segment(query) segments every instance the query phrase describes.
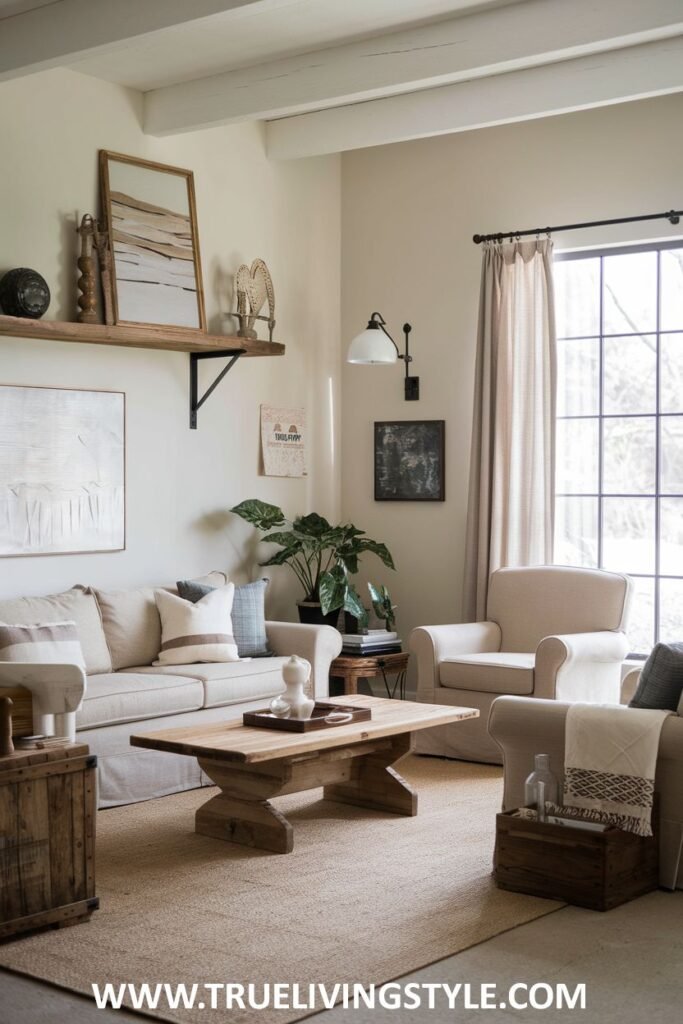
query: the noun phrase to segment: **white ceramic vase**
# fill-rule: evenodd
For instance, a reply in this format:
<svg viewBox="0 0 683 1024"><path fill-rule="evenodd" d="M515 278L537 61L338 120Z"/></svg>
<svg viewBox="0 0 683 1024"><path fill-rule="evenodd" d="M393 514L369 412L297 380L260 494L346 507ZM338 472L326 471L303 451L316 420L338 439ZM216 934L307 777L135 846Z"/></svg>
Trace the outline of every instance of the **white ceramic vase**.
<svg viewBox="0 0 683 1024"><path fill-rule="evenodd" d="M283 681L286 685L286 690L280 699L290 705L290 717L302 720L306 720L310 718L315 704L314 700L308 697L303 690L310 677L311 667L307 660L294 655L289 660L282 668Z"/></svg>

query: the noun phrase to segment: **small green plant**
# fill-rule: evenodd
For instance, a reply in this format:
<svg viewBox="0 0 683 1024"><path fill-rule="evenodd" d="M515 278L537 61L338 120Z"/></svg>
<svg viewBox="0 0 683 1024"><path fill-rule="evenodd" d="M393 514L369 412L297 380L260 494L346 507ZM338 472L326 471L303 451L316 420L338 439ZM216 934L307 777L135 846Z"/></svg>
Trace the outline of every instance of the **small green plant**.
<svg viewBox="0 0 683 1024"><path fill-rule="evenodd" d="M333 526L323 517L314 512L288 521L280 507L255 499L247 499L230 510L265 533L262 541L279 545L280 549L261 566L288 565L302 586L305 601L320 603L323 614L342 609L358 619L361 626L367 623L367 613L355 588L348 577L357 573L359 557L365 553L375 554L390 570L395 568L392 557L386 546L367 537L363 531L350 524Z"/></svg>
<svg viewBox="0 0 683 1024"><path fill-rule="evenodd" d="M372 583L368 583L368 588L374 612L378 618L384 620L386 629L390 632L395 624L395 610L396 606L392 604L390 595L386 586L382 585L378 589Z"/></svg>

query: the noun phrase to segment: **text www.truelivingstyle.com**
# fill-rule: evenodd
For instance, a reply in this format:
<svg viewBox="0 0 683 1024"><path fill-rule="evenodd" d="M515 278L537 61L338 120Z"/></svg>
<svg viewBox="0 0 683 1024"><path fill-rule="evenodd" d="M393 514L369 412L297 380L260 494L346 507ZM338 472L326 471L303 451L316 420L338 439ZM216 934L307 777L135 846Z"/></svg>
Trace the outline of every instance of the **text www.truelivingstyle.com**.
<svg viewBox="0 0 683 1024"><path fill-rule="evenodd" d="M392 983L365 986L353 983L299 985L295 983L251 984L226 983L178 984L159 982L138 984L129 983L92 985L94 999L99 1009L128 1007L136 1010L183 1009L212 1010L251 1009L280 1009L310 1011L330 1009L337 1004L346 1009L408 1009L493 1010L498 1009L533 1010L559 1009L586 1010L586 985L549 984L544 982L516 983L503 988L494 983Z"/></svg>

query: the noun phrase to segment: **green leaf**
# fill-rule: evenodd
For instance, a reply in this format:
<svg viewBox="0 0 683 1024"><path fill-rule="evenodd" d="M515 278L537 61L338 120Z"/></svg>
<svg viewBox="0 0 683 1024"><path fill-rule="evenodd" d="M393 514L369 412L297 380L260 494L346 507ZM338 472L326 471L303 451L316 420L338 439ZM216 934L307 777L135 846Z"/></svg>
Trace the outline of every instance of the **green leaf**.
<svg viewBox="0 0 683 1024"><path fill-rule="evenodd" d="M263 543L274 543L286 547L298 550L301 546L301 541L293 531L279 531L267 535L261 538Z"/></svg>
<svg viewBox="0 0 683 1024"><path fill-rule="evenodd" d="M297 532L313 538L319 539L326 533L333 529L328 521L316 513L312 513L306 516L298 517L294 520L294 527Z"/></svg>
<svg viewBox="0 0 683 1024"><path fill-rule="evenodd" d="M321 573L318 585L319 598L322 611L325 615L334 610L341 609L344 605L348 588L345 575L340 579L333 569L331 572L325 572Z"/></svg>
<svg viewBox="0 0 683 1024"><path fill-rule="evenodd" d="M392 557L386 545L367 538L362 538L359 542L362 551L368 551L378 556L385 566L391 569L395 569L395 565Z"/></svg>
<svg viewBox="0 0 683 1024"><path fill-rule="evenodd" d="M267 566L282 565L287 563L298 553L298 549L286 547L277 552L268 559L260 563L261 566Z"/></svg>
<svg viewBox="0 0 683 1024"><path fill-rule="evenodd" d="M269 530L274 527L284 525L286 521L284 514L279 507L256 499L247 499L229 510L261 530Z"/></svg>
<svg viewBox="0 0 683 1024"><path fill-rule="evenodd" d="M345 612L349 613L358 620L360 626L364 628L367 624L368 616L367 612L363 605L359 595L352 585L348 585L343 607Z"/></svg>

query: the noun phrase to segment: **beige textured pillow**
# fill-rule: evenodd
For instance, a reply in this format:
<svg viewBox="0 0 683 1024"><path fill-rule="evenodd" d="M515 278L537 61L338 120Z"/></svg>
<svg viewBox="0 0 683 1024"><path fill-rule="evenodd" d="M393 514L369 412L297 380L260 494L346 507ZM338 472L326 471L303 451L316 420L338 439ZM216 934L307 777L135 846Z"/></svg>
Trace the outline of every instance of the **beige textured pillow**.
<svg viewBox="0 0 683 1024"><path fill-rule="evenodd" d="M151 665L158 655L161 644L161 623L155 597L155 586L116 590L93 589L99 608L114 671L132 667ZM227 577L223 572L213 571L201 580L212 586L219 587L227 583ZM175 585L162 588L175 593Z"/></svg>
<svg viewBox="0 0 683 1024"><path fill-rule="evenodd" d="M24 597L0 601L0 622L36 624L75 622L88 674L112 672L112 664L96 599L93 594L79 586L68 591L44 597Z"/></svg>
<svg viewBox="0 0 683 1024"><path fill-rule="evenodd" d="M78 665L84 672L86 667L76 625L74 621L27 625L15 625L0 623L0 661L16 663L57 664L67 664Z"/></svg>
<svg viewBox="0 0 683 1024"><path fill-rule="evenodd" d="M211 591L197 602L192 603L164 590L155 590L155 597L161 620L162 634L160 650L155 665L182 665L206 662L228 662L239 661L238 651L232 629L231 613L234 596L234 584L229 584Z"/></svg>

